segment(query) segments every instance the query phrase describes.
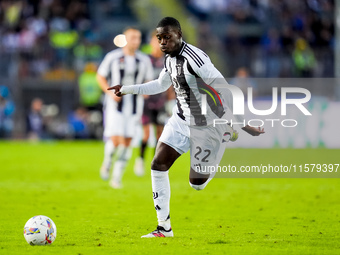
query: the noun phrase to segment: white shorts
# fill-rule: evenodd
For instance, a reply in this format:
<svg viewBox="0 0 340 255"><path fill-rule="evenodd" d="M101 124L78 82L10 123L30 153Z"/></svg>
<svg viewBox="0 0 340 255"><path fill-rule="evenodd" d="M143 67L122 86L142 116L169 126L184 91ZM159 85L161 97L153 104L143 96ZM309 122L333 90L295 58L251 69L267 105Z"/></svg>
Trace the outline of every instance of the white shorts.
<svg viewBox="0 0 340 255"><path fill-rule="evenodd" d="M186 125L184 121L180 119L177 115L173 114L166 124L162 133L159 139L159 141L160 141L168 145L174 149L180 154L182 154L186 152L190 149L190 130L188 125Z"/></svg>
<svg viewBox="0 0 340 255"><path fill-rule="evenodd" d="M214 128L212 125L203 127L199 127L195 126L190 128L191 133L190 140L190 160L191 168L196 172L203 174L210 174L216 167L220 162L223 156L227 143L232 135L233 131L229 125L225 124L226 125L216 125Z"/></svg>
<svg viewBox="0 0 340 255"><path fill-rule="evenodd" d="M178 153L182 154L186 152L190 149L190 167L197 172L204 174L210 174L206 171L212 168L209 166L216 166L220 161L224 153L227 144L233 132L232 128L228 125L216 125L216 127L211 126L196 126L190 127L178 117L174 114L165 126L162 134L159 140L164 143L175 149Z"/></svg>
<svg viewBox="0 0 340 255"><path fill-rule="evenodd" d="M104 123L104 137L119 136L130 138L134 137L137 131L136 130L141 120L141 115L137 113L137 114L126 113L125 111L117 111L117 103L111 98L107 98L105 103L106 103L103 115Z"/></svg>

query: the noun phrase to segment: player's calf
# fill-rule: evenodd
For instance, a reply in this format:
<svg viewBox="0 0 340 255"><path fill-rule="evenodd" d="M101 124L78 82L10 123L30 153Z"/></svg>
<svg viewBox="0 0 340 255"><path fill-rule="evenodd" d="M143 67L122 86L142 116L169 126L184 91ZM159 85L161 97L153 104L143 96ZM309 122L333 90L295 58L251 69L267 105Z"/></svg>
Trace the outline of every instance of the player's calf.
<svg viewBox="0 0 340 255"><path fill-rule="evenodd" d="M190 186L196 190L202 190L206 187L208 183L210 178L210 174L202 174L197 172L192 168L190 169L190 173L189 182Z"/></svg>
<svg viewBox="0 0 340 255"><path fill-rule="evenodd" d="M203 174L196 171L192 168L190 170L189 182L190 186L196 190L203 190L213 178L215 176L216 172L207 173Z"/></svg>
<svg viewBox="0 0 340 255"><path fill-rule="evenodd" d="M190 186L194 189L198 191L202 190L207 186L208 182L207 180L205 183L197 185L198 184L194 184L189 181Z"/></svg>

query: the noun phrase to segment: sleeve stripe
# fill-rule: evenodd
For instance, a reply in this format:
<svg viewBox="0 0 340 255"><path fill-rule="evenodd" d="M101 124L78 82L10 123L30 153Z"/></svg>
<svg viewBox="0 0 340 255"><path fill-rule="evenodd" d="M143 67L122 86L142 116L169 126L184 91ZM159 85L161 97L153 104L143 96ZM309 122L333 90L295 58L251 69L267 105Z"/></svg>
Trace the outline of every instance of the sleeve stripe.
<svg viewBox="0 0 340 255"><path fill-rule="evenodd" d="M193 54L185 49L184 52L185 52L191 57L198 67L201 67L202 65L197 58L194 57Z"/></svg>
<svg viewBox="0 0 340 255"><path fill-rule="evenodd" d="M192 53L195 57L199 59L199 63L200 61L203 66L204 63L197 53L188 46L185 48Z"/></svg>

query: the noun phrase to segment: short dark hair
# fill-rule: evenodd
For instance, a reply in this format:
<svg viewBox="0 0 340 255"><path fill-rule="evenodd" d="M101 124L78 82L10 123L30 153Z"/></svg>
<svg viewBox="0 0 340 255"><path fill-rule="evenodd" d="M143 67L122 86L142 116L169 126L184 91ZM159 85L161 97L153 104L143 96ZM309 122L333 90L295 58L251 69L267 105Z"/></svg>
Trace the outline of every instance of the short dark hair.
<svg viewBox="0 0 340 255"><path fill-rule="evenodd" d="M181 30L181 26L178 20L172 17L166 17L159 21L159 22L157 26L157 28L160 27L170 26L174 28L177 28L180 32Z"/></svg>

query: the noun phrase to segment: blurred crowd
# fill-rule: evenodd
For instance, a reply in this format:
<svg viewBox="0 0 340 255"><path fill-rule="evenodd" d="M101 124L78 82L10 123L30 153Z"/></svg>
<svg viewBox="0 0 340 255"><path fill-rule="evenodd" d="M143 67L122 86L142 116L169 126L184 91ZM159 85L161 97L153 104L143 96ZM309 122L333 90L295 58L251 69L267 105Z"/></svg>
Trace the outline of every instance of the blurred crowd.
<svg viewBox="0 0 340 255"><path fill-rule="evenodd" d="M230 75L235 74L236 70L243 66L249 68L255 77L334 77L334 71L334 0L304 0L300 1L290 0L283 1L275 0L212 0L208 1L192 0L186 0L186 5L189 11L195 15L200 21L199 29L200 33L199 45L208 52L214 42L211 38L217 37L219 47L224 50L227 64L225 71Z"/></svg>
<svg viewBox="0 0 340 255"><path fill-rule="evenodd" d="M263 77L294 77L307 76L330 77L334 75L332 53L334 46L334 0L304 0L300 1L290 0L283 1L272 0L186 0L178 2L186 6L187 10L198 19L198 46L207 51L215 50L216 42L221 50L220 55L224 56L225 73L231 77L235 74L237 69L244 66L251 70L254 76ZM0 4L0 49L1 61L0 75L26 77L36 76L51 79L75 79L77 72L81 71L87 61L100 62L104 54L108 49L102 46L113 45L102 43L105 39L100 37L91 17L89 1L81 0L2 0ZM110 1L117 3L111 6L118 9L117 4L126 5L121 1ZM106 1L101 0L97 2L109 6Z"/></svg>
<svg viewBox="0 0 340 255"><path fill-rule="evenodd" d="M4 0L0 2L0 54L2 59L0 71L0 75L4 76L25 78L26 77L43 77L47 79L75 79L75 75L74 71L80 71L84 66L86 61L100 61L103 55L103 51L101 47L95 43L94 36L89 15L87 1L41 0Z"/></svg>

